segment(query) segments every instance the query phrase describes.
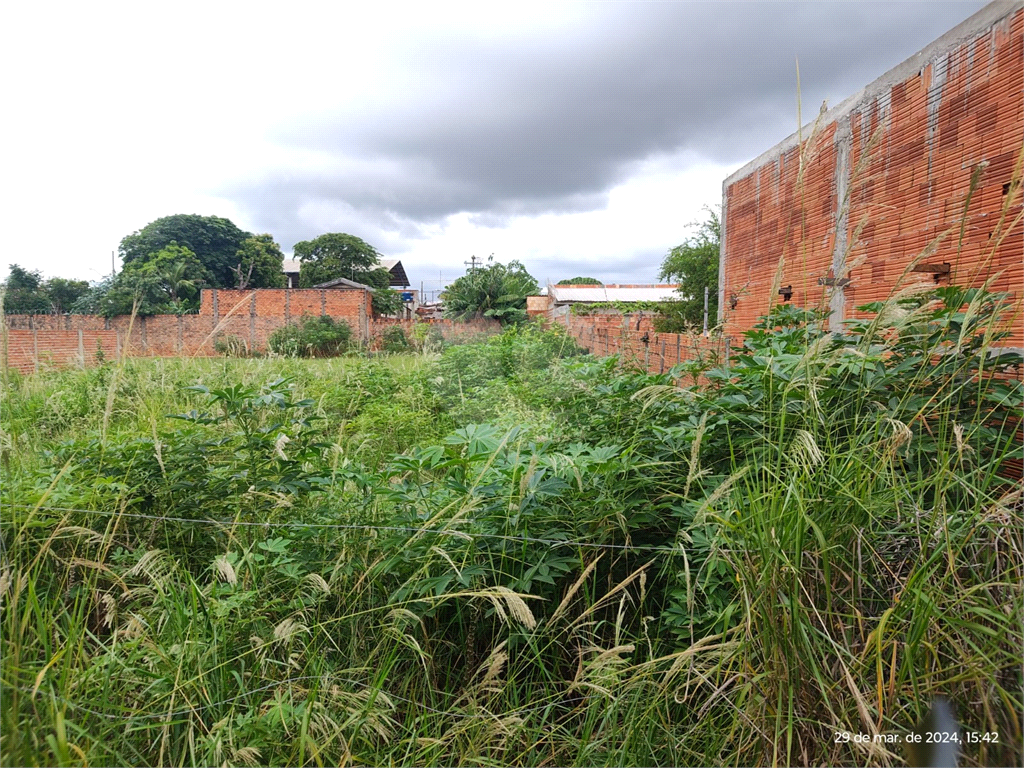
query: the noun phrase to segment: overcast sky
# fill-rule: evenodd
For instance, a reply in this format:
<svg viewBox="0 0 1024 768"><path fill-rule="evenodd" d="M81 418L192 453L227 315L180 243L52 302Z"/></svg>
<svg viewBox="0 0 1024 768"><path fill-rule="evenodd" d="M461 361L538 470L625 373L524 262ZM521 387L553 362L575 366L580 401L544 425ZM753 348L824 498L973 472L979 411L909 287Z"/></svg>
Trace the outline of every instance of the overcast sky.
<svg viewBox="0 0 1024 768"><path fill-rule="evenodd" d="M12 262L54 275L95 280L110 271L110 255L123 237L159 217L183 212L225 216L247 231L271 233L288 254L296 242L330 231L361 236L388 257L401 258L413 282L456 277L470 256L520 259L541 282L582 274L613 282L653 281L666 251L684 239L704 205L719 203L723 178L797 129L797 58L805 121L815 115L823 100L834 106L984 6L984 2L601 2L549 3L252 3L6 4L2 17L5 256L0 277Z"/></svg>

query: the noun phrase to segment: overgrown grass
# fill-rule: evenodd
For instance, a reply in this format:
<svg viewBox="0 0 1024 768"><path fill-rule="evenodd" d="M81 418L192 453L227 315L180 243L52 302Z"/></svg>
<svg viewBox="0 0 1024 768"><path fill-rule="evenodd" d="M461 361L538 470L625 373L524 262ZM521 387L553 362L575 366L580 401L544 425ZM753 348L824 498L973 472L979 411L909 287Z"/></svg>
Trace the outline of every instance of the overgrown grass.
<svg viewBox="0 0 1024 768"><path fill-rule="evenodd" d="M817 313L774 312L703 391L584 356L563 333L526 328L431 355L319 360L263 359L133 361L100 369L11 378L2 397L3 532L0 745L4 764L215 765L475 764L505 765L899 764L899 746L837 741L836 732L898 734L918 720L937 693L951 697L966 731L999 732L999 742L965 746L969 764L1020 764L1022 563L1020 487L1006 473L1020 454L1021 385L1011 374L1020 356L992 356L1009 309L992 293L951 291L890 301L840 339L824 333Z"/></svg>

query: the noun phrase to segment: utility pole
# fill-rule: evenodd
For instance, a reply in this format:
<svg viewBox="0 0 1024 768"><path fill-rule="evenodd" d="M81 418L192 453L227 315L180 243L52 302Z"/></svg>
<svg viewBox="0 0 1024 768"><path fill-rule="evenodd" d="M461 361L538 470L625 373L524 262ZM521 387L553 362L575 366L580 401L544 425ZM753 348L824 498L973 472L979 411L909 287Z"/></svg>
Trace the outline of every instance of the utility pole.
<svg viewBox="0 0 1024 768"><path fill-rule="evenodd" d="M474 272L478 264L482 264L482 260L478 260L475 254L471 256L471 260L467 262L464 262L464 264L470 267L470 271Z"/></svg>
<svg viewBox="0 0 1024 768"><path fill-rule="evenodd" d="M112 249L111 254L111 261L112 271L111 276L112 278L116 275L115 260L115 253Z"/></svg>

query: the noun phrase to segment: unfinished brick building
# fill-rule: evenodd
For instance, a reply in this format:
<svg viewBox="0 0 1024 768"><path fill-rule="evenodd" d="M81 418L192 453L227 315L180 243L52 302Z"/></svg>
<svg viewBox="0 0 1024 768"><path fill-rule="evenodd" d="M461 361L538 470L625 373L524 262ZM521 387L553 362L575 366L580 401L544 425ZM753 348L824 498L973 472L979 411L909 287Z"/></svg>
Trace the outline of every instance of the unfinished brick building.
<svg viewBox="0 0 1024 768"><path fill-rule="evenodd" d="M753 325L772 303L788 300L797 305L830 308L833 329L857 314L854 307L886 298L908 280L977 285L995 274L994 288L1021 298L1024 280L1020 177L1024 137L1024 6L1018 1L991 4L806 127L724 180L719 312L727 334L734 336ZM936 249L909 269L923 251L944 234ZM1024 345L1019 322L1010 344Z"/></svg>

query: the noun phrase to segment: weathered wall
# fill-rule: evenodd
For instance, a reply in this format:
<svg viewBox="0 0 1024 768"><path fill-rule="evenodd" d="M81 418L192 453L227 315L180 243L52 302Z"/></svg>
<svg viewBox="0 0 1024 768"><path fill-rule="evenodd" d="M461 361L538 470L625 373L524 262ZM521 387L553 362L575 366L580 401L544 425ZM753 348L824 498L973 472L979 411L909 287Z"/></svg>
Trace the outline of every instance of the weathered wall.
<svg viewBox="0 0 1024 768"><path fill-rule="evenodd" d="M123 316L108 318L92 315L9 315L5 317L2 364L25 373L52 367L91 365L102 359L114 359L123 354L134 356L186 357L215 355L215 340L234 336L253 350L266 350L270 334L284 325L301 321L302 317L326 315L346 322L352 327L355 338L373 348L379 346L381 332L389 325L401 325L409 335L416 320L372 319L369 293L361 290L281 289L261 289L250 291L204 290L199 315L160 315L134 318ZM500 324L495 320L486 318L467 322L447 320L428 321L445 339L458 340L471 336L499 332ZM102 348L102 356L96 356L97 344Z"/></svg>
<svg viewBox="0 0 1024 768"><path fill-rule="evenodd" d="M801 306L823 305L831 309L834 327L856 314L855 306L885 299L907 282L935 282L931 273L904 273L928 245L945 234L934 253L921 260L932 267L949 263L951 273L938 282L976 285L995 274L994 288L1021 298L1024 278L1020 188L1010 184L1024 144L1024 9L1016 3L993 3L825 115L802 131L803 146L795 134L729 177L723 185L723 230L719 304L727 334L734 335L752 326L771 304L781 300L772 287L792 285L792 302ZM822 286L819 280L848 278L847 286ZM1024 343L1024 331L1018 322L1011 344ZM968 202L972 176L979 180Z"/></svg>
<svg viewBox="0 0 1024 768"><path fill-rule="evenodd" d="M727 362L730 339L717 335L655 333L650 315L612 313L576 316L570 313L555 321L564 325L580 346L599 356L619 355L623 361L653 373L664 373L677 364L704 360L723 363Z"/></svg>
<svg viewBox="0 0 1024 768"><path fill-rule="evenodd" d="M119 353L117 332L100 330L24 330L6 330L0 342L0 367L5 367L25 373L32 373L47 367L59 367L84 366L105 359L115 359Z"/></svg>

